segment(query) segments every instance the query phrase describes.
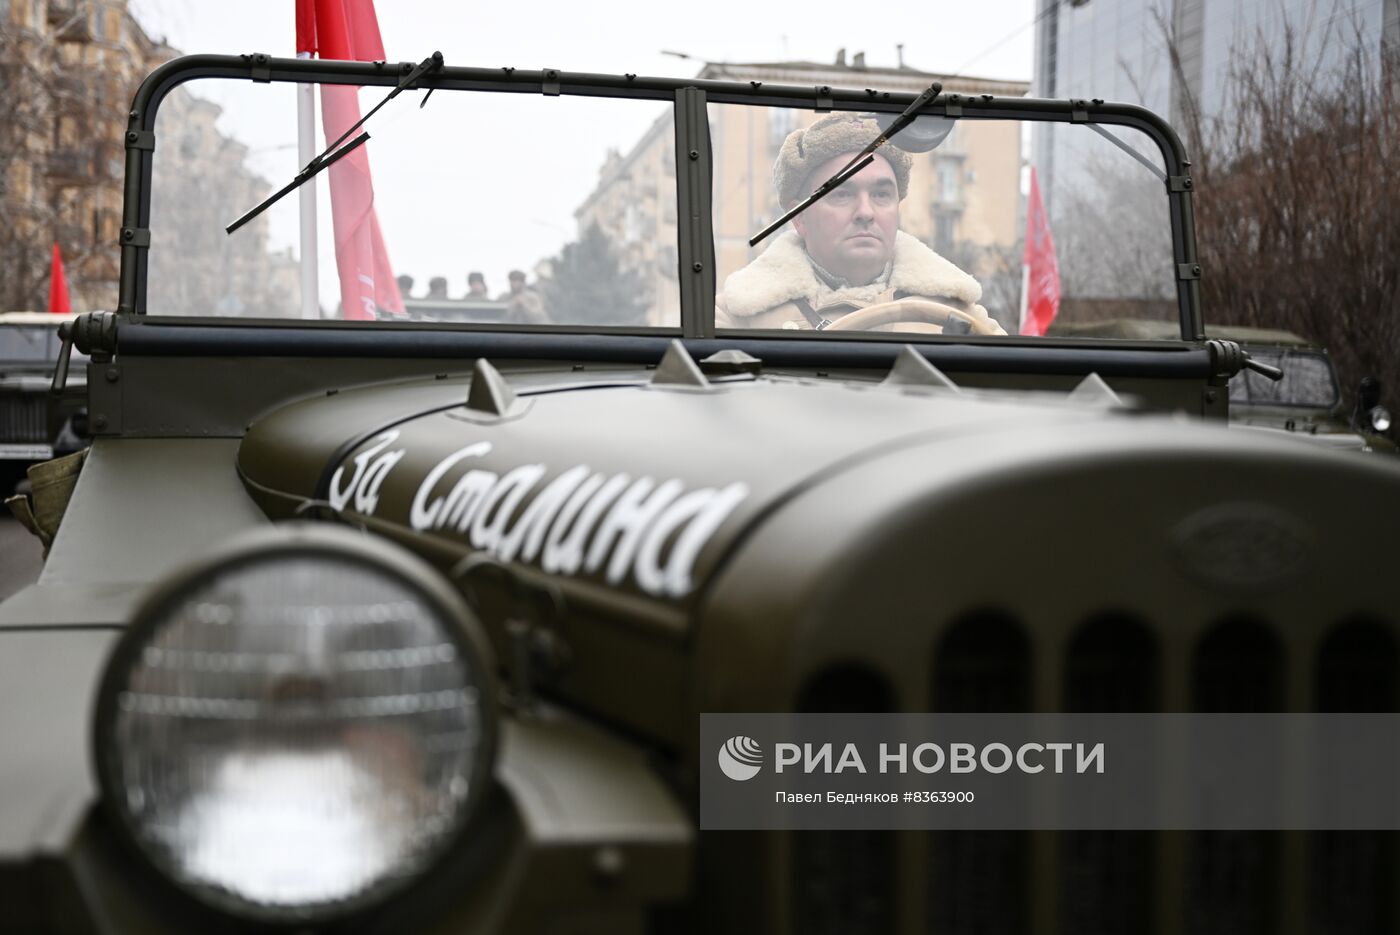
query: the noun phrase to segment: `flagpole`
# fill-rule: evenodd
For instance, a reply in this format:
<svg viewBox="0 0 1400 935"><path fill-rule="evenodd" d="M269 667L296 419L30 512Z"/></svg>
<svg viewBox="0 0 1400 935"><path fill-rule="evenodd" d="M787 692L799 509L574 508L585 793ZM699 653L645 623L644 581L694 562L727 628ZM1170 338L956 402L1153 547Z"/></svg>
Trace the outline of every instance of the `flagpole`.
<svg viewBox="0 0 1400 935"><path fill-rule="evenodd" d="M1030 273L1033 259L1032 245L1033 231L1032 227L1035 208L1034 192L1036 187L1035 170L1033 165L1030 169L1030 185L1026 196L1025 223L1022 265L1022 276L1017 334L1026 334L1027 317L1029 306Z"/></svg>
<svg viewBox="0 0 1400 935"><path fill-rule="evenodd" d="M301 318L306 319L320 318L319 299L316 185L314 181L299 188L300 208L301 280ZM307 164L316 156L314 84L303 83L297 85L298 139L299 167ZM310 51L298 51L297 58L311 58Z"/></svg>
<svg viewBox="0 0 1400 935"><path fill-rule="evenodd" d="M1019 316L1017 328L1018 334L1026 334L1028 303L1030 283L1030 257L1024 257L1023 264Z"/></svg>

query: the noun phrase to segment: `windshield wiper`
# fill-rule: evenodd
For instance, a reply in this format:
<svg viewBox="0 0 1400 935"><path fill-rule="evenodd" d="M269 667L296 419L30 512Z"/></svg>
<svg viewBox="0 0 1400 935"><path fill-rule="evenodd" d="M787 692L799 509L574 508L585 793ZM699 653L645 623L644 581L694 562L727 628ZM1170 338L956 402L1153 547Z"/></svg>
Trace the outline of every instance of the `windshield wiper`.
<svg viewBox="0 0 1400 935"><path fill-rule="evenodd" d="M1168 182L1168 175L1150 160L1137 150L1100 125L1092 123L1086 125L1143 165L1163 182Z"/></svg>
<svg viewBox="0 0 1400 935"><path fill-rule="evenodd" d="M802 212L870 164L877 149L915 120L919 110L934 100L941 93L942 85L936 82L923 92L874 140L853 157L844 167L820 185L804 200L750 239L749 246L755 246Z"/></svg>
<svg viewBox="0 0 1400 935"><path fill-rule="evenodd" d="M426 74L442 67L444 60L441 51L436 51L405 75L388 95L351 126L323 151L315 157L284 187L236 220L226 228L226 233L230 235L266 210L282 198L369 140L369 132L362 133L341 147L348 138L387 103L414 84ZM422 103L426 103L427 98L432 92L431 88Z"/></svg>
<svg viewBox="0 0 1400 935"><path fill-rule="evenodd" d="M324 153L317 156L284 187L226 227L226 233L230 235L262 213L282 198L331 165L370 139L370 134L365 132L349 143L329 156Z"/></svg>

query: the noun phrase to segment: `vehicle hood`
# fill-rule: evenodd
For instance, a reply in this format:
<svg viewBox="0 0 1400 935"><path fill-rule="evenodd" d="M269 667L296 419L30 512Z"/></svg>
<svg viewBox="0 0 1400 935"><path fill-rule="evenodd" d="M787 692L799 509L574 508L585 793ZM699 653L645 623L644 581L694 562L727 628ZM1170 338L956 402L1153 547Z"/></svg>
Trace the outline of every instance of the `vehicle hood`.
<svg viewBox="0 0 1400 935"><path fill-rule="evenodd" d="M251 425L239 450L238 469L249 492L272 517L289 517L313 504L393 536L440 560L479 551L557 578L620 590L667 602L686 602L702 587L745 531L781 502L826 477L886 453L948 435L974 447L986 433L1057 422L1103 419L1103 410L1029 394L972 395L813 378L736 378L703 388L649 385L645 371L586 380L528 373L508 377L517 397L502 414L467 407L468 380L442 379L350 390L289 405Z"/></svg>

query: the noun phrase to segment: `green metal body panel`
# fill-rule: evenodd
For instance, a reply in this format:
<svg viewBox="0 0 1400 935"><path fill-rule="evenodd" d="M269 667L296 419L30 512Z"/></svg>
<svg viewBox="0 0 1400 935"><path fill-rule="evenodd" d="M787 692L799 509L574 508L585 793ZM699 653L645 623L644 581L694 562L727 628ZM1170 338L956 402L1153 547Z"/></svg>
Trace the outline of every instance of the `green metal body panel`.
<svg viewBox="0 0 1400 935"><path fill-rule="evenodd" d="M268 522L242 490L232 463L238 443L220 439L99 439L93 446L39 580L0 606L0 629L19 626L122 625L146 589L188 558L240 530Z"/></svg>

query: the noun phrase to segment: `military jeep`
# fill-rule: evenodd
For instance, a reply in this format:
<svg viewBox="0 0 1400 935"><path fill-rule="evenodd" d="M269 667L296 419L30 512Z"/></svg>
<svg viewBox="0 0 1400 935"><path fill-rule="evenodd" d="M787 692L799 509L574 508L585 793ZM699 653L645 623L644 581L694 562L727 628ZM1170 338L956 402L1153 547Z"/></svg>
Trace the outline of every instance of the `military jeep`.
<svg viewBox="0 0 1400 935"><path fill-rule="evenodd" d="M706 831L698 810L703 712L1394 711L1399 698L1393 570L1400 476L1392 464L1228 427L1229 381L1252 363L1238 345L1205 334L1197 266L1187 154L1167 123L1135 105L860 89L413 64L301 61L250 55L184 57L150 75L129 110L119 309L80 317L64 333L89 358L86 387L93 438L37 582L0 606L0 927L25 932L285 931L574 933L1369 932L1395 930L1399 869L1393 832ZM909 164L896 212L908 251L932 250L980 284L980 304L1007 335L978 333L952 302L884 303L880 327L716 328L716 299L773 247L749 239L788 210L768 187L782 145L829 112L885 126L874 159ZM478 268L528 267L550 325L414 320L377 291L386 274L459 259ZM1040 170L1069 317L1105 308L1174 322L1169 341L1018 335L1028 155ZM288 151L299 96L318 84L327 109L344 106L344 89L412 94L371 119L374 197L366 203L367 150L353 133L309 163ZM316 188L319 269L303 280L284 262L299 233L297 199ZM168 145L208 108L215 101L247 146ZM290 193L230 236L223 229L289 178ZM816 177L805 226L841 186ZM860 251L892 246L862 221ZM397 267L350 269L370 253Z"/></svg>
<svg viewBox="0 0 1400 935"><path fill-rule="evenodd" d="M0 494L8 495L29 464L76 451L85 445L86 415L81 409L82 373L74 374L65 398L56 398L50 391L60 345L56 323L72 317L32 312L0 312Z"/></svg>
<svg viewBox="0 0 1400 935"><path fill-rule="evenodd" d="M1339 378L1328 350L1291 331L1240 326L1208 326L1207 335L1237 343L1250 357L1282 372L1282 379L1254 371L1243 371L1229 383L1231 423L1265 430L1289 432L1333 448L1394 454L1398 446L1385 434L1392 424L1389 412L1379 405L1380 386L1374 378L1363 377L1354 395L1353 412L1346 413ZM1070 336L1130 337L1167 337L1168 322L1123 320L1052 324L1048 333Z"/></svg>

